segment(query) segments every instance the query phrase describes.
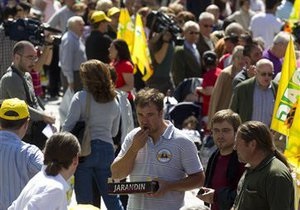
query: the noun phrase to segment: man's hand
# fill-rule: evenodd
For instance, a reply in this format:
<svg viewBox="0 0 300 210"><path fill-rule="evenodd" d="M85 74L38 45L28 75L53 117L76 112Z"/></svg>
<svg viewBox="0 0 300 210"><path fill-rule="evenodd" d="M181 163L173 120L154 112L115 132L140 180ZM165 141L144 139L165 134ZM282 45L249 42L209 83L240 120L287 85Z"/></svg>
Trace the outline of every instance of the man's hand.
<svg viewBox="0 0 300 210"><path fill-rule="evenodd" d="M250 78L256 75L256 66L254 65L250 65L247 69L247 74L249 77Z"/></svg>
<svg viewBox="0 0 300 210"><path fill-rule="evenodd" d="M136 152L137 152L142 148L143 148L147 141L149 133L149 130L147 129L143 129L143 128L139 131L138 131L134 137L131 148Z"/></svg>
<svg viewBox="0 0 300 210"><path fill-rule="evenodd" d="M44 114L43 119L44 122L48 124L54 124L56 119L55 117L47 114Z"/></svg>
<svg viewBox="0 0 300 210"><path fill-rule="evenodd" d="M158 181L159 188L158 189L155 193L147 194L148 196L153 197L161 197L165 195L169 190L169 183L167 181L161 180L156 180L154 181Z"/></svg>
<svg viewBox="0 0 300 210"><path fill-rule="evenodd" d="M204 192L202 194L198 194L197 197L207 203L208 203L212 204L214 201L214 194L215 190L210 188L203 187L201 188Z"/></svg>

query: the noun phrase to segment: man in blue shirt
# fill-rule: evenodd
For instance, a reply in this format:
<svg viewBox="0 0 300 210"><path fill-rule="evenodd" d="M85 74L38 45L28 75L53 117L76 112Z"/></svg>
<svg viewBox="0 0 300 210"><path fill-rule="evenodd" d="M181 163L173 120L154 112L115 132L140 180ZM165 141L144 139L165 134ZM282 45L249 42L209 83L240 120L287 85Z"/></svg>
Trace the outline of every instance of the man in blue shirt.
<svg viewBox="0 0 300 210"><path fill-rule="evenodd" d="M1 129L0 134L0 203L0 209L7 209L10 204L18 197L23 188L32 177L41 170L43 162L43 154L36 146L25 143L21 140L24 136L28 127L30 117L27 104L22 100L15 98L3 100L0 110L0 125Z"/></svg>
<svg viewBox="0 0 300 210"><path fill-rule="evenodd" d="M85 50L85 46L81 37L82 37L84 28L84 22L81 16L74 16L69 19L67 24L68 30L62 37L59 54L59 61L61 69L61 77L62 85L65 91L68 87L76 92L82 89L82 85L79 74L80 64L87 60Z"/></svg>

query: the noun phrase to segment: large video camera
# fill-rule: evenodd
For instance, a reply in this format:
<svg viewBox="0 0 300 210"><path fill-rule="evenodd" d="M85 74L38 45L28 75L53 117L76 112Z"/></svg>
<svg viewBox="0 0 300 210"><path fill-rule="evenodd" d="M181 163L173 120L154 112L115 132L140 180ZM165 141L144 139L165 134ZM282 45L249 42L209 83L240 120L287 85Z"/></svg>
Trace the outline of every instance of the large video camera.
<svg viewBox="0 0 300 210"><path fill-rule="evenodd" d="M5 35L10 37L11 40L17 41L26 40L31 42L32 44L41 46L45 44L47 44L44 33L45 30L54 33L61 33L61 31L42 24L38 21L33 19L29 19L24 19L10 20L3 22L3 26L5 31ZM61 41L61 35L56 35L54 36L53 37L53 42L50 43L54 45L59 45Z"/></svg>
<svg viewBox="0 0 300 210"><path fill-rule="evenodd" d="M160 33L164 31L167 31L171 33L174 41L177 42L180 40L179 36L182 31L181 29L174 20L173 20L167 15L157 11L153 11L147 15L147 19L146 26L153 32Z"/></svg>

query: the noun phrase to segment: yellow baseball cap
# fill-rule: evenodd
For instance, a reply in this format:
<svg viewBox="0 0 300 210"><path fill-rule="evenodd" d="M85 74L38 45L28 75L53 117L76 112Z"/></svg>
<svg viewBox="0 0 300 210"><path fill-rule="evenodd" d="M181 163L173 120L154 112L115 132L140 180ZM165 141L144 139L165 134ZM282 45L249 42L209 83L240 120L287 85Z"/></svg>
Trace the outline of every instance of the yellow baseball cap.
<svg viewBox="0 0 300 210"><path fill-rule="evenodd" d="M21 100L17 98L13 98L9 99L5 99L2 103L0 110L0 118L7 120L18 120L23 119L29 117L29 113L28 106L25 101Z"/></svg>
<svg viewBox="0 0 300 210"><path fill-rule="evenodd" d="M115 15L115 14L120 12L120 9L116 7L113 7L109 9L107 13L108 17L110 17L114 15Z"/></svg>
<svg viewBox="0 0 300 210"><path fill-rule="evenodd" d="M111 19L107 17L103 11L95 11L94 13L93 11L91 18L91 22L92 24L100 22L100 21L104 21L111 22Z"/></svg>

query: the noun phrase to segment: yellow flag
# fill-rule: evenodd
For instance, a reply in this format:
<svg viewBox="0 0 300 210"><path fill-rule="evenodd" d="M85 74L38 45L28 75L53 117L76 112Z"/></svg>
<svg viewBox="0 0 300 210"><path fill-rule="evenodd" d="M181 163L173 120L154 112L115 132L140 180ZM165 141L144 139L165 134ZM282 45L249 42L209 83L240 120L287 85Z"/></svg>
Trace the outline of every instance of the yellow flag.
<svg viewBox="0 0 300 210"><path fill-rule="evenodd" d="M292 22L296 22L300 20L300 0L295 0L292 11L290 15L289 21L290 20Z"/></svg>
<svg viewBox="0 0 300 210"><path fill-rule="evenodd" d="M287 139L287 145L286 149L284 153L293 170L295 181L295 209L298 209L298 207L300 196L300 97L299 97L297 102L291 110L288 116L290 119L291 125L290 129L289 136Z"/></svg>
<svg viewBox="0 0 300 210"><path fill-rule="evenodd" d="M279 85L275 103L274 108L271 125L272 129L277 131L282 134L289 136L290 125L289 121L287 117L291 109L297 101L297 99L300 95L300 69L296 69L296 60L294 46L292 38L290 38L289 44L288 44L283 63Z"/></svg>
<svg viewBox="0 0 300 210"><path fill-rule="evenodd" d="M118 39L122 39L125 40L128 46L130 52L132 52L134 37L134 26L128 11L126 8L121 8L119 19L117 37Z"/></svg>
<svg viewBox="0 0 300 210"><path fill-rule="evenodd" d="M136 14L135 30L134 37L134 44L132 54L132 58L133 62L138 69L139 69L143 76L143 78L142 76L143 81L147 81L152 75L153 74L153 70L151 66L151 60L149 51L146 37L143 26L142 20L140 15Z"/></svg>

